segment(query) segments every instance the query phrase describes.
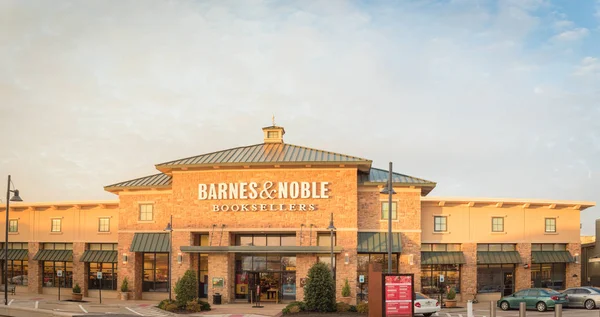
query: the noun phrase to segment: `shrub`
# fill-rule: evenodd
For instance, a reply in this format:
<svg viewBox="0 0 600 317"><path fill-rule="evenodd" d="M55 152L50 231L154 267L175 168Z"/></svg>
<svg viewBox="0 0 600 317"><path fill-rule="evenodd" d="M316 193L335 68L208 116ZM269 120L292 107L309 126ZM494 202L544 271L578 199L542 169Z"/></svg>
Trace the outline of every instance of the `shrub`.
<svg viewBox="0 0 600 317"><path fill-rule="evenodd" d="M191 270L187 270L184 275L181 279L177 281L175 288L176 298L177 303L179 307L186 307L187 303L194 300L197 296L197 279L195 271Z"/></svg>
<svg viewBox="0 0 600 317"><path fill-rule="evenodd" d="M179 307L178 306L178 305L174 303L171 303L166 305L165 310L171 312L177 311Z"/></svg>
<svg viewBox="0 0 600 317"><path fill-rule="evenodd" d="M335 301L335 284L331 272L326 264L321 262L317 262L309 270L306 284L304 287L305 300L306 304L306 309L310 311L327 312L332 312L336 310Z"/></svg>
<svg viewBox="0 0 600 317"><path fill-rule="evenodd" d="M173 300L169 301L169 299L165 299L163 300L158 304L158 308L164 310L165 310L166 306L169 304L175 303L174 302Z"/></svg>
<svg viewBox="0 0 600 317"><path fill-rule="evenodd" d="M288 304L282 311L283 314L298 313L302 311L306 310L306 306L304 302L300 302L296 301Z"/></svg>
<svg viewBox="0 0 600 317"><path fill-rule="evenodd" d="M345 283L342 289L342 297L349 297L351 293L350 288L350 287L347 277L345 280Z"/></svg>
<svg viewBox="0 0 600 317"><path fill-rule="evenodd" d="M200 312L202 307L202 305L197 301L199 300L195 299L191 301L188 301L185 308L185 310L191 312Z"/></svg>
<svg viewBox="0 0 600 317"><path fill-rule="evenodd" d="M123 280L123 281L121 285L121 292L128 292L129 290L128 285L128 281L126 276Z"/></svg>
<svg viewBox="0 0 600 317"><path fill-rule="evenodd" d="M350 305L346 303L340 302L339 301L336 305L337 312L348 312L350 309Z"/></svg>
<svg viewBox="0 0 600 317"><path fill-rule="evenodd" d="M349 311L352 312L357 312L357 307L353 305L350 305L350 307Z"/></svg>
<svg viewBox="0 0 600 317"><path fill-rule="evenodd" d="M358 313L368 313L369 309L368 308L368 303L362 302L363 303L359 303L356 307Z"/></svg>
<svg viewBox="0 0 600 317"><path fill-rule="evenodd" d="M454 300L456 296L456 293L454 288L450 288L449 292L448 290L447 299L450 300Z"/></svg>
<svg viewBox="0 0 600 317"><path fill-rule="evenodd" d="M199 303L201 307L201 311L210 311L211 309L211 308L209 303L204 301L198 300L198 304Z"/></svg>
<svg viewBox="0 0 600 317"><path fill-rule="evenodd" d="M77 284L79 283L76 283L72 290L74 294L79 294L81 293L81 289L79 285Z"/></svg>

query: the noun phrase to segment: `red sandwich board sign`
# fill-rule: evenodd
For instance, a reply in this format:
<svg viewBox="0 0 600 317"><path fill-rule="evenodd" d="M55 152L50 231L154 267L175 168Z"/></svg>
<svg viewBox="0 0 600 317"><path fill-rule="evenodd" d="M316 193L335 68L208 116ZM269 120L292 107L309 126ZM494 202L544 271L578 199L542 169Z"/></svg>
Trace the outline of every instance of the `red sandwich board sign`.
<svg viewBox="0 0 600 317"><path fill-rule="evenodd" d="M413 304L415 299L414 286L414 274L382 274L383 300L382 299L383 306L382 308L383 316L392 316L413 317L414 313L414 306Z"/></svg>

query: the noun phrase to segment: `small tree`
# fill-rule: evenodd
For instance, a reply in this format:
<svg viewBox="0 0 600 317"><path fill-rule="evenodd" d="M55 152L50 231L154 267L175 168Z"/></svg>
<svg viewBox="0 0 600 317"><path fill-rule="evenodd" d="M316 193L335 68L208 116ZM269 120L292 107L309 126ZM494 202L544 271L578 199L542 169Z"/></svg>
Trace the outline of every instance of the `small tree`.
<svg viewBox="0 0 600 317"><path fill-rule="evenodd" d="M76 283L72 290L74 294L79 294L81 293L81 289L79 285L77 284L79 283Z"/></svg>
<svg viewBox="0 0 600 317"><path fill-rule="evenodd" d="M195 270L187 270L184 275L181 279L177 281L175 289L176 296L176 300L179 307L185 307L189 301L194 300L197 296L197 278Z"/></svg>
<svg viewBox="0 0 600 317"><path fill-rule="evenodd" d="M456 296L456 292L454 288L450 288L450 289L447 294L447 299L450 300L454 300Z"/></svg>
<svg viewBox="0 0 600 317"><path fill-rule="evenodd" d="M126 276L123 280L122 284L121 285L121 289L120 287L121 292L125 293L129 291L128 285L128 281Z"/></svg>
<svg viewBox="0 0 600 317"><path fill-rule="evenodd" d="M332 274L326 264L321 262L317 262L309 269L308 276L304 290L304 297L308 311L328 312L332 312L336 310L335 293L335 285Z"/></svg>
<svg viewBox="0 0 600 317"><path fill-rule="evenodd" d="M350 287L347 277L345 280L345 283L342 289L342 296L345 297L349 297L351 293L350 288Z"/></svg>

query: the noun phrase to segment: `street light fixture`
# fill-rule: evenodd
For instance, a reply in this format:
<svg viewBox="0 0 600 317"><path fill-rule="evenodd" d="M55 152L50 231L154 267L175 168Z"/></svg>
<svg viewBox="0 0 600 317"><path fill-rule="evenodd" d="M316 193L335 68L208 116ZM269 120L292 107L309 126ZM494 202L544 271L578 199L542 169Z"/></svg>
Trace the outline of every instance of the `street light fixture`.
<svg viewBox="0 0 600 317"><path fill-rule="evenodd" d="M171 269L172 255L172 233L173 229L172 224L173 218L171 214L170 218L170 222L166 225L168 226L164 229L164 231L169 232L169 247L168 276L168 283L167 283L169 290L169 301L173 300L172 299L171 275L172 267Z"/></svg>
<svg viewBox="0 0 600 317"><path fill-rule="evenodd" d="M330 238L331 242L330 243L331 247L330 251L331 249L330 257L331 255L331 262L330 264L332 273L335 277L334 270L334 265L333 267L334 259L334 232L336 229L333 222L333 213L331 213L331 218L329 226L327 229L330 231Z"/></svg>
<svg viewBox="0 0 600 317"><path fill-rule="evenodd" d="M9 207L10 201L19 202L23 201L19 195L19 190L16 189L12 190L10 189L12 183L10 174L8 177L8 181L6 197L6 215L5 232L4 255L4 280L3 278L4 286L4 304L8 306L8 282L7 278L8 274L8 243L9 221ZM11 191L14 197L10 198L10 195ZM13 186L14 189L14 183Z"/></svg>
<svg viewBox="0 0 600 317"><path fill-rule="evenodd" d="M380 193L383 194L388 194L388 235L387 239L388 263L388 273L392 273L392 246L393 242L392 231L392 195L396 194L393 188L392 175L393 175L392 170L392 161L389 164L389 169L388 182L386 186Z"/></svg>

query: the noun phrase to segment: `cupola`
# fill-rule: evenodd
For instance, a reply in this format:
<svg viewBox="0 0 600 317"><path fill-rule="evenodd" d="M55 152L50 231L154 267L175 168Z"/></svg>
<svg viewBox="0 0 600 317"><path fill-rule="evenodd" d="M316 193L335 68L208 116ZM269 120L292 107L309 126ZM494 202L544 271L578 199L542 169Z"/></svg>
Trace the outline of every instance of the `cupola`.
<svg viewBox="0 0 600 317"><path fill-rule="evenodd" d="M283 127L276 126L274 117L273 115L272 121L272 125L267 127L262 128L262 129L264 133L264 143L283 143L283 136L285 133L285 131Z"/></svg>

